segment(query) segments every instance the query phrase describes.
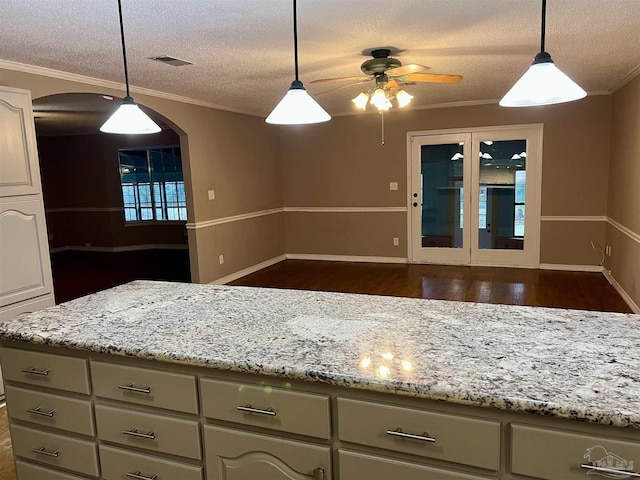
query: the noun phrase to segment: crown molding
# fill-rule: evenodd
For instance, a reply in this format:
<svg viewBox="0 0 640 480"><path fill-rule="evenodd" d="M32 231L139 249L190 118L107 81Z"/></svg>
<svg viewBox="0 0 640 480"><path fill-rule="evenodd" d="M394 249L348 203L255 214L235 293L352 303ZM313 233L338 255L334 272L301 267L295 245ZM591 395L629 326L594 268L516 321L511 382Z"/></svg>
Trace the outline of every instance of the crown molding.
<svg viewBox="0 0 640 480"><path fill-rule="evenodd" d="M121 83L87 76L38 66L19 63L0 59L0 69L4 69L37 75L90 85L125 92L125 85ZM205 101L188 97L136 86L130 86L130 91L134 93L203 107L251 116L263 117L263 115L212 103Z"/></svg>
<svg viewBox="0 0 640 480"><path fill-rule="evenodd" d="M620 83L610 90L612 94L616 92L622 88L627 84L640 75L640 64L634 68L624 77Z"/></svg>

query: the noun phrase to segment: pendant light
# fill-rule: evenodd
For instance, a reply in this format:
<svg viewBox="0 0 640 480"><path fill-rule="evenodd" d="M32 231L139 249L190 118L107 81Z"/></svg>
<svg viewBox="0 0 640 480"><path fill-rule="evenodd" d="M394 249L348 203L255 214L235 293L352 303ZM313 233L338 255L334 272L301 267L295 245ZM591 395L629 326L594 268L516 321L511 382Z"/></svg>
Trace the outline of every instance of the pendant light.
<svg viewBox="0 0 640 480"><path fill-rule="evenodd" d="M307 93L301 81L299 81L298 62L297 27L297 15L296 0L293 0L294 51L295 74L295 78L286 94L266 119L266 123L287 125L319 123L327 121L331 119L330 115Z"/></svg>
<svg viewBox="0 0 640 480"><path fill-rule="evenodd" d="M509 107L521 107L556 104L580 99L586 96L586 92L565 74L556 67L550 55L545 50L546 0L542 0L541 49L528 70L516 83L499 102L500 106Z"/></svg>
<svg viewBox="0 0 640 480"><path fill-rule="evenodd" d="M122 13L121 0L118 0L120 27L125 78L126 90L126 95L121 106L112 115L101 127L99 130L105 133L126 134L147 134L160 132L161 128L147 115L141 110L130 95L124 33Z"/></svg>

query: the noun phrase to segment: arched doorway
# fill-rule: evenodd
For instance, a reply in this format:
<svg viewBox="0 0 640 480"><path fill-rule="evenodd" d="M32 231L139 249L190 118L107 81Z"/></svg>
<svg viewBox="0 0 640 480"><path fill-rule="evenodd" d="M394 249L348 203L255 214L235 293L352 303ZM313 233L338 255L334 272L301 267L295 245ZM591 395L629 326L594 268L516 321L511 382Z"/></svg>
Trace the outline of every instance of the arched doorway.
<svg viewBox="0 0 640 480"><path fill-rule="evenodd" d="M63 93L34 99L33 104L56 300L59 303L136 279L190 281L189 254L185 225L187 211L184 183L189 181L182 168L187 137L178 127L156 112L142 107L162 128L161 133L149 135L115 135L100 133L99 128L122 101L116 97L92 93Z"/></svg>

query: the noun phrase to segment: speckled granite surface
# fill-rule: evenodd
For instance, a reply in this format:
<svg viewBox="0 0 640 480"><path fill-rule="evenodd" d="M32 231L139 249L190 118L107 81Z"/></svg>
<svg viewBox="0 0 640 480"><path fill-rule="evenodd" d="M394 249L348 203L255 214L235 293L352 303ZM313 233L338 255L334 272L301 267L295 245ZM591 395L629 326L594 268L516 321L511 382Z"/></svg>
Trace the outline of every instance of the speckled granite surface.
<svg viewBox="0 0 640 480"><path fill-rule="evenodd" d="M31 342L106 353L289 378L502 409L576 419L619 426L640 428L640 315L623 314L317 292L137 281L0 324L0 337Z"/></svg>

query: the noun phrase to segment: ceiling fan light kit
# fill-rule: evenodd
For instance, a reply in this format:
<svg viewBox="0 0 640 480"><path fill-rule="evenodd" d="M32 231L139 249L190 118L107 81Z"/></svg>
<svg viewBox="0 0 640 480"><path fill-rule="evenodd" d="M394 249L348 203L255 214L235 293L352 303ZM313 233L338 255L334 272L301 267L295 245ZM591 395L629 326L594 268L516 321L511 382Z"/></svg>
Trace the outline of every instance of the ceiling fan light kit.
<svg viewBox="0 0 640 480"><path fill-rule="evenodd" d="M293 0L294 51L295 80L291 84L291 86L285 95L272 111L265 121L271 124L289 125L300 124L308 124L324 122L331 119L330 115L307 93L302 83L299 79L298 64L297 19L297 9L296 0Z"/></svg>
<svg viewBox="0 0 640 480"><path fill-rule="evenodd" d="M556 67L549 53L545 52L546 4L546 0L542 0L541 50L536 56L532 64L527 71L513 86L501 100L499 104L504 107L519 107L549 105L577 100L586 97L586 92L565 74Z"/></svg>
<svg viewBox="0 0 640 480"><path fill-rule="evenodd" d="M100 128L103 133L123 134L148 134L160 132L161 128L146 114L141 110L130 95L124 33L121 0L118 0L119 19L124 67L126 90L126 95L122 104Z"/></svg>

